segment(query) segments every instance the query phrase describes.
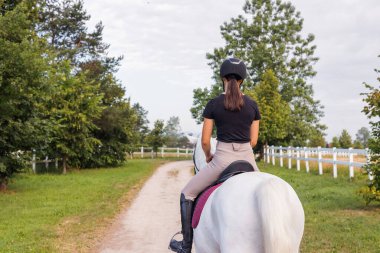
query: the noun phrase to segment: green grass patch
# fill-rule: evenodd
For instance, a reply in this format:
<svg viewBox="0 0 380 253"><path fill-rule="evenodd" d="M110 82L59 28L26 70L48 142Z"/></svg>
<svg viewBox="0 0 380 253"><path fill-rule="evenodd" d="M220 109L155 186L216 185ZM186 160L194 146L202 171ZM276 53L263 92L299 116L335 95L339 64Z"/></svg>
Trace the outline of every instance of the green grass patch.
<svg viewBox="0 0 380 253"><path fill-rule="evenodd" d="M121 167L109 169L97 169L72 171L65 175L56 175L50 174L38 175L22 174L18 175L12 180L6 193L0 193L0 252L82 252L92 246L101 230L106 228L110 221L125 203L129 201L127 193L133 190L137 191L142 182L152 174L155 168L164 163L164 160L131 160Z"/></svg>
<svg viewBox="0 0 380 253"><path fill-rule="evenodd" d="M259 163L259 167L262 171L277 175L287 181L296 191L303 205L305 212L305 230L300 252L316 252L320 253L345 252L345 253L352 252L380 253L380 204L374 204L366 207L364 200L356 194L357 190L366 184L367 176L359 173L355 173L355 178L349 180L348 175L342 175L335 179L330 175L331 171L323 175L316 175L315 170L308 174L304 171L297 171L294 168L290 170L284 167L274 166L263 163Z"/></svg>

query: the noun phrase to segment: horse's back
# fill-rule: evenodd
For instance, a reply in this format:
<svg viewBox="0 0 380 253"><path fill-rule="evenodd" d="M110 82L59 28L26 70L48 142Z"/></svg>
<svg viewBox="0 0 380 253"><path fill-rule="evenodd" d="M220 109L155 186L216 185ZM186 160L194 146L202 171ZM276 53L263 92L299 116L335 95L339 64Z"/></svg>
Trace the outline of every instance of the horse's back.
<svg viewBox="0 0 380 253"><path fill-rule="evenodd" d="M203 211L200 223L195 231L195 241L197 248L197 253L208 252L238 252L243 253L266 252L270 253L279 252L297 252L299 250L294 251L294 247L299 247L300 238L302 238L304 218L303 210L300 202L296 194L290 185L283 180L270 174L259 172L252 172L238 175L228 180L216 191L212 194ZM201 241L209 242L207 250L203 249L204 245ZM290 240L290 246L286 244L285 240ZM281 247L281 251L275 249ZM290 249L284 251L284 247Z"/></svg>

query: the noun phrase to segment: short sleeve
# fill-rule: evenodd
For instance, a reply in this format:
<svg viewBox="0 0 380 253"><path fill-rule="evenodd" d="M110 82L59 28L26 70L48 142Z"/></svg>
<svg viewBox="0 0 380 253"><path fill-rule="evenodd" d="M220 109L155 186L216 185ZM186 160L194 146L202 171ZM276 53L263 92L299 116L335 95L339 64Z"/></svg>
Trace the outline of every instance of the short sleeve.
<svg viewBox="0 0 380 253"><path fill-rule="evenodd" d="M204 118L213 119L214 119L213 106L213 100L210 100L207 104L204 110L202 115Z"/></svg>
<svg viewBox="0 0 380 253"><path fill-rule="evenodd" d="M256 113L255 114L253 121L254 119L254 121L259 120L261 119L261 115L257 104L254 100L253 102L254 108Z"/></svg>

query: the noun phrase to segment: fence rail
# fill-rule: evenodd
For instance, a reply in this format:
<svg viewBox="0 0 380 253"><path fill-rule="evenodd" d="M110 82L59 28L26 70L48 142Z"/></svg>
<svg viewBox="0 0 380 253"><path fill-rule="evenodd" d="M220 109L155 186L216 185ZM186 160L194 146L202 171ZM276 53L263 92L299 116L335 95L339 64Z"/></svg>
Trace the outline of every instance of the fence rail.
<svg viewBox="0 0 380 253"><path fill-rule="evenodd" d="M306 172L309 172L310 168L309 162L313 161L318 163L318 172L321 176L323 173L323 164L333 164L333 177L337 179L338 173L337 165L347 165L349 170L349 177L354 178L354 168L361 168L369 162L370 156L368 149L355 149L351 148L347 149L335 148L323 148L319 147L315 148L303 147L282 147L268 146L264 148L264 160L268 163L276 164L276 159L277 157L282 168L284 165L284 159L287 159L289 169L292 169L292 159L296 160L296 167L299 172L301 168L300 162L304 160ZM359 155L365 158L365 162L355 161L354 157ZM368 174L370 180L372 180L374 175ZM333 157L329 160L326 156ZM343 160L348 158L348 160Z"/></svg>
<svg viewBox="0 0 380 253"><path fill-rule="evenodd" d="M158 149L157 155L158 155L163 158L166 157L189 157L193 155L194 149L192 148L164 147L162 147ZM132 154L142 157L140 158L149 157L153 158L155 153L151 147L141 147L138 151L134 152Z"/></svg>

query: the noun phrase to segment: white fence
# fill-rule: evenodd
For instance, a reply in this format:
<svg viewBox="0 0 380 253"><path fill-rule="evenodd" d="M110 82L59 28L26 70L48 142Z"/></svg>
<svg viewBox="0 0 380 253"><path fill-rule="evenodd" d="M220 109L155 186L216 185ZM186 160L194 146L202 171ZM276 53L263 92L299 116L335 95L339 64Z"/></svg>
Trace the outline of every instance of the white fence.
<svg viewBox="0 0 380 253"><path fill-rule="evenodd" d="M304 160L306 172L309 172L310 168L309 161L314 161L318 163L318 171L321 176L323 173L323 164L333 164L333 176L335 179L338 175L337 165L347 165L349 170L349 177L354 178L354 167L361 168L368 163L370 156L368 149L355 149L351 148L347 149L333 148L325 148L317 147L319 148L297 147L281 147L269 146L264 148L264 160L268 163L276 164L276 159L277 157L282 168L284 165L284 158L287 159L289 169L292 169L292 160L296 160L296 167L299 172L301 168L300 162ZM360 155L364 160L363 162L355 161L354 158ZM369 179L372 180L373 176L369 174ZM332 159L325 158L327 156L332 157Z"/></svg>
<svg viewBox="0 0 380 253"><path fill-rule="evenodd" d="M166 157L190 157L193 155L194 149L192 148L181 148L175 147L177 148L167 147L162 147L158 149L157 155L163 158ZM142 147L137 151L139 152L133 152L133 154L142 157L140 158L149 157L153 158L155 153L151 147Z"/></svg>
<svg viewBox="0 0 380 253"><path fill-rule="evenodd" d="M47 171L49 168L49 163L54 163L54 168L57 169L58 169L58 163L63 159L54 158L56 159L49 159L47 155L44 160L36 160L36 156L34 152L33 154L32 161L31 160L32 168L33 172L36 173L36 165L39 164L45 164L45 167Z"/></svg>

